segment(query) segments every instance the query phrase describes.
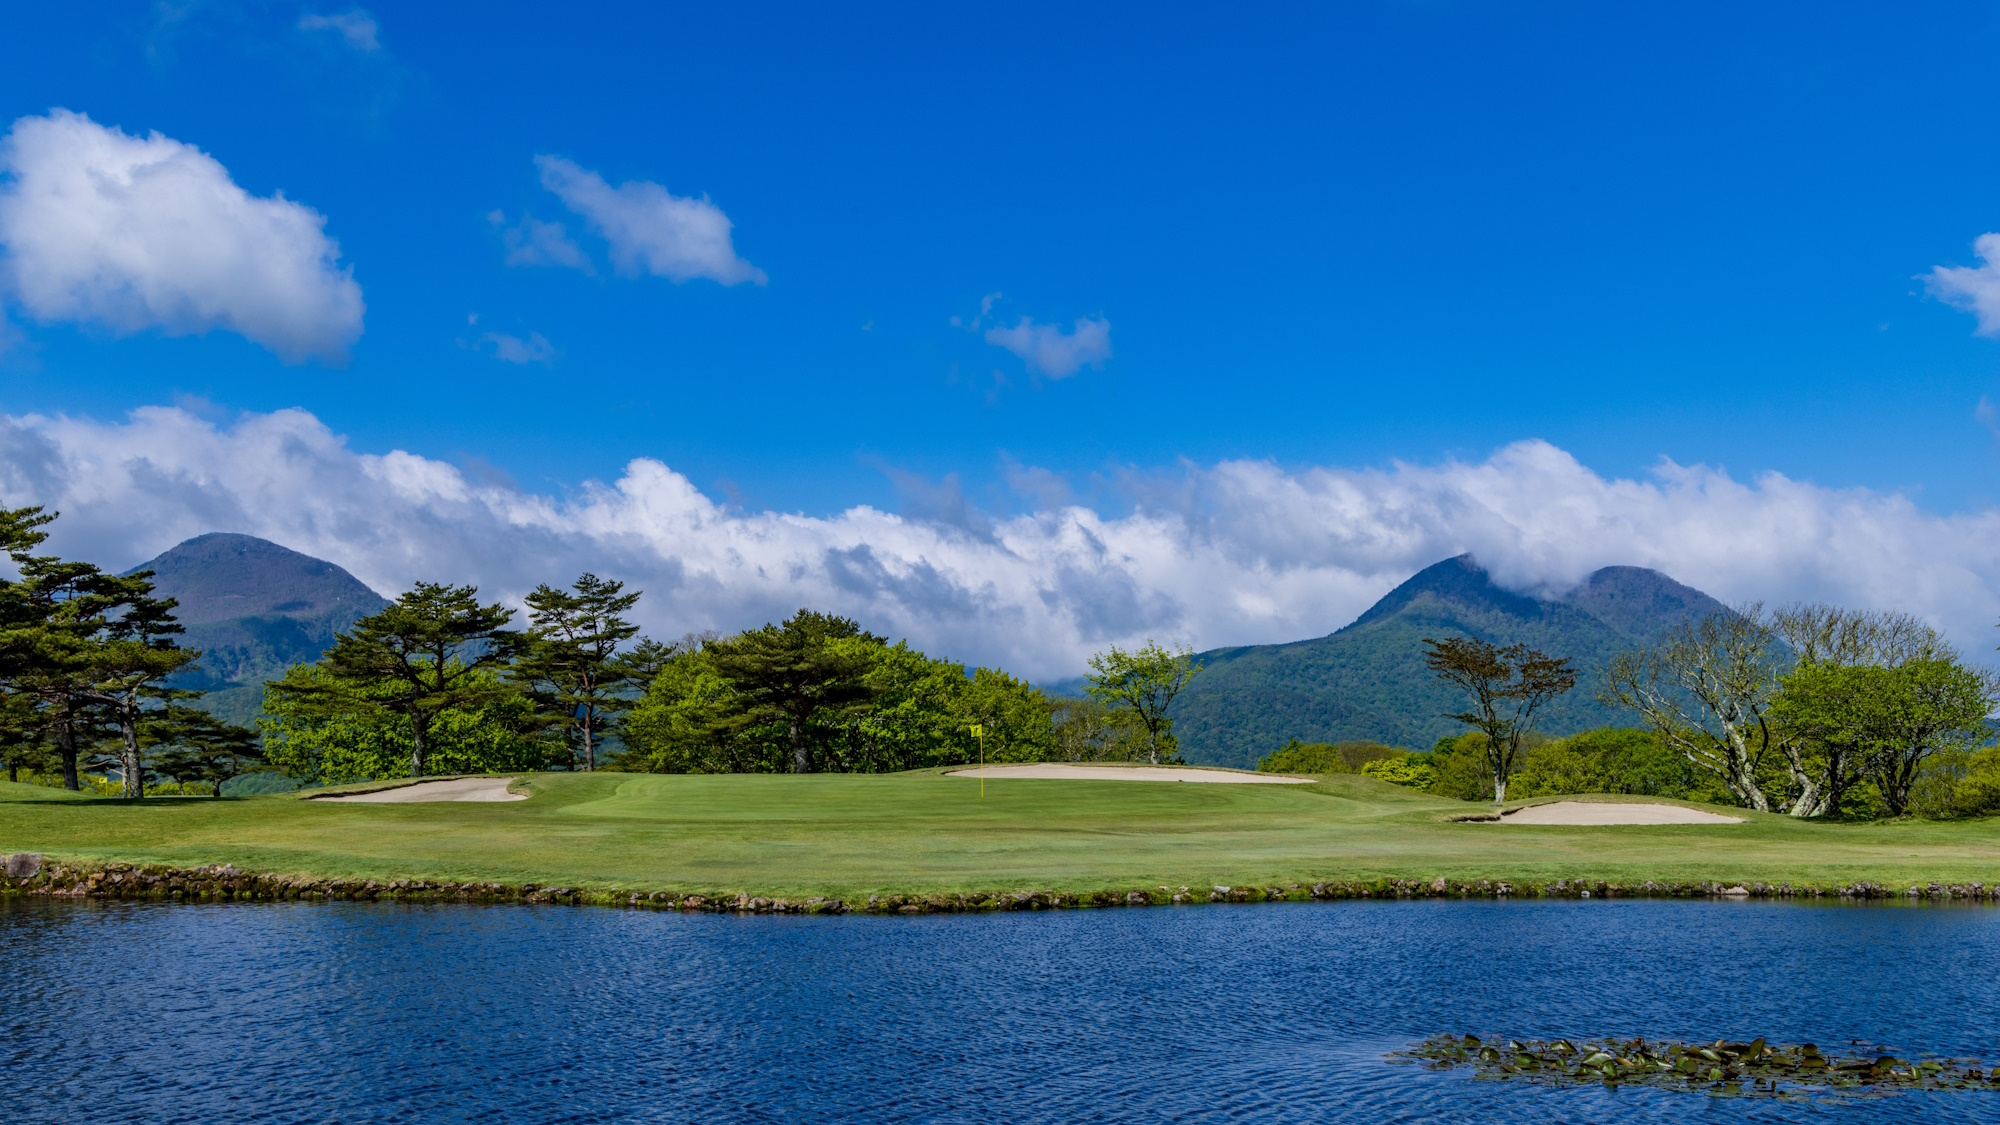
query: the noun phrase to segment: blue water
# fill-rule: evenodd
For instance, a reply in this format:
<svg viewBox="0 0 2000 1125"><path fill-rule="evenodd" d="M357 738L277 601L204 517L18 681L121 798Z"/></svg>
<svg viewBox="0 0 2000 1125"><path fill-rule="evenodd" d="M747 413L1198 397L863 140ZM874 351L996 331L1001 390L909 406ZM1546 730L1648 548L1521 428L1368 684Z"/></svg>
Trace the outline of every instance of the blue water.
<svg viewBox="0 0 2000 1125"><path fill-rule="evenodd" d="M584 908L309 904L189 906L20 903L1 905L0 1122L1246 1121L1696 1122L2000 1121L2000 1093L1911 1094L1857 1103L1786 1104L1630 1088L1536 1089L1386 1063L1383 1053L1440 1030L1525 1037L1624 1035L1887 1043L1908 1052L2000 1057L2000 909L1614 901L1343 903L911 918L686 916Z"/></svg>

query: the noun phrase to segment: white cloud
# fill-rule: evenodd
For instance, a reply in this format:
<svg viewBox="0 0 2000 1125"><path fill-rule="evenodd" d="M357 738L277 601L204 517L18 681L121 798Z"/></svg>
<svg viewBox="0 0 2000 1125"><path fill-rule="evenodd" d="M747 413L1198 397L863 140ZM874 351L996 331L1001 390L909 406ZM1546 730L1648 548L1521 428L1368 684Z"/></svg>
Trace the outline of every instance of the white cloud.
<svg viewBox="0 0 2000 1125"><path fill-rule="evenodd" d="M526 340L508 334L488 332L482 335L479 342L481 348L502 362L519 365L538 364L549 366L555 357L555 350L551 343L539 333L531 332Z"/></svg>
<svg viewBox="0 0 2000 1125"><path fill-rule="evenodd" d="M256 198L237 186L221 163L198 149L155 132L143 138L98 125L83 115L58 109L43 117L20 117L0 147L0 245L0 290L35 320L102 324L120 333L159 328L170 334L198 334L219 328L240 333L291 362L313 357L339 361L362 330L364 307L360 288L338 263L338 245L325 235L322 215L281 195Z"/></svg>
<svg viewBox="0 0 2000 1125"><path fill-rule="evenodd" d="M736 255L731 236L733 225L726 215L705 197L697 199L674 196L657 183L636 180L612 187L598 174L557 156L536 156L543 184L607 240L617 272L630 276L648 273L681 282L704 277L728 286L747 281L762 285L768 280L764 272Z"/></svg>
<svg viewBox="0 0 2000 1125"><path fill-rule="evenodd" d="M594 274L596 269L581 247L570 238L563 224L543 222L525 214L518 223L507 226L504 212L496 210L488 214L489 223L503 228L502 237L508 252L504 261L508 266L545 265L572 268Z"/></svg>
<svg viewBox="0 0 2000 1125"><path fill-rule="evenodd" d="M1973 313L1978 321L1977 334L2000 336L2000 233L1986 233L1974 242L1975 253L1983 263L1977 267L1937 267L1925 278L1932 293L1953 306Z"/></svg>
<svg viewBox="0 0 2000 1125"><path fill-rule="evenodd" d="M1602 478L1546 442L1516 442L1481 462L1286 471L1264 461L1225 461L1165 482L1132 481L1132 513L1112 518L1077 504L970 522L910 518L860 506L826 517L735 509L709 499L661 462L634 459L618 480L561 497L537 494L409 452L360 453L304 411L249 415L222 426L179 408L145 408L119 423L33 415L0 419L0 504L46 503L63 511L51 548L122 569L195 534L222 529L259 535L338 563L387 594L424 579L476 582L491 595L516 599L541 581L564 581L588 569L646 590L639 616L656 633L752 626L807 605L854 615L871 628L931 650L1048 679L1079 674L1090 651L1151 636L1205 647L1315 637L1343 625L1416 569L1469 549L1512 587L1565 587L1603 564L1650 565L1726 600L1815 598L1918 613L1984 659L2000 609L2000 510L1940 517L1896 494L1828 489L1772 474L1744 483L1715 470L1663 463L1648 480Z"/></svg>
<svg viewBox="0 0 2000 1125"><path fill-rule="evenodd" d="M367 11L357 8L344 13L332 14L306 14L301 16L297 27L303 31L332 31L338 33L351 48L366 52L374 52L380 48L378 23Z"/></svg>
<svg viewBox="0 0 2000 1125"><path fill-rule="evenodd" d="M1053 324L1038 324L1024 317L1013 327L992 327L985 332L984 339L990 344L1002 347L1020 357L1032 368L1057 380L1071 376L1085 366L1098 367L1111 356L1110 322L1103 318L1078 318L1068 332ZM982 315L992 302L989 297L982 305Z"/></svg>

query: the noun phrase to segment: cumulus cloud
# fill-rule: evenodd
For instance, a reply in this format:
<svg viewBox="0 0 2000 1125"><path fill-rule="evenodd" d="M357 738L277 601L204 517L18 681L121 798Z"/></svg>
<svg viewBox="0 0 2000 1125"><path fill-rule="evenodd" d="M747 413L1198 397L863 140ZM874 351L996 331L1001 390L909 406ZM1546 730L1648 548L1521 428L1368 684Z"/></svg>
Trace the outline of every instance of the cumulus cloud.
<svg viewBox="0 0 2000 1125"><path fill-rule="evenodd" d="M489 332L482 335L479 342L480 348L503 362L520 365L533 364L550 365L555 357L555 349L548 340L539 333L531 332L526 340L508 334Z"/></svg>
<svg viewBox="0 0 2000 1125"><path fill-rule="evenodd" d="M112 423L70 417L0 416L0 503L60 508L53 549L122 569L192 535L220 530L255 534L340 564L391 595L422 579L472 582L503 599L592 570L646 590L639 617L655 633L751 627L805 605L854 615L871 628L931 650L1045 679L1078 675L1092 650L1154 637L1203 647L1300 639L1337 629L1419 568L1470 549L1508 586L1562 589L1604 564L1650 565L1726 600L1819 598L1917 613L1984 658L2000 608L2000 510L1945 516L1924 512L1900 494L1827 489L1774 474L1743 482L1712 469L1663 463L1647 480L1603 478L1544 441L1509 444L1484 461L1287 471L1263 461L1224 461L1156 486L1134 485L1130 513L1112 517L1075 503L980 521L908 517L861 505L826 517L739 509L713 501L660 461L634 459L617 480L552 497L409 451L361 452L305 411L252 414L223 425L179 408L150 407Z"/></svg>
<svg viewBox="0 0 2000 1125"><path fill-rule="evenodd" d="M297 27L303 31L331 31L339 35L353 49L366 52L374 52L380 49L378 22L367 12L358 8L343 13L333 14L306 14L301 16Z"/></svg>
<svg viewBox="0 0 2000 1125"><path fill-rule="evenodd" d="M217 328L237 332L292 362L312 357L339 361L362 331L363 297L316 211L278 195L257 198L238 187L222 164L197 148L154 132L142 138L96 124L84 115L58 109L45 116L19 118L0 147L0 289L31 317L40 321L100 324L122 334L156 327L170 334L200 334Z"/></svg>
<svg viewBox="0 0 2000 1125"><path fill-rule="evenodd" d="M728 286L743 282L766 283L766 274L737 255L731 239L732 223L708 198L677 197L655 182L631 181L612 187L598 174L560 157L544 154L536 157L543 184L608 242L614 267L626 277L649 273L679 282L704 277Z"/></svg>
<svg viewBox="0 0 2000 1125"><path fill-rule="evenodd" d="M1103 318L1078 317L1068 332L1054 324L1038 324L1025 316L1014 326L989 328L984 335L986 342L1006 349L1024 360L1029 367L1057 380L1076 374L1084 366L1098 367L1111 356L1110 322Z"/></svg>
<svg viewBox="0 0 2000 1125"><path fill-rule="evenodd" d="M1977 267L1936 267L1925 278L1932 293L1953 306L1974 314L1978 323L1977 332L1982 335L2000 336L2000 233L1986 233L1974 242L1975 253L1983 263Z"/></svg>

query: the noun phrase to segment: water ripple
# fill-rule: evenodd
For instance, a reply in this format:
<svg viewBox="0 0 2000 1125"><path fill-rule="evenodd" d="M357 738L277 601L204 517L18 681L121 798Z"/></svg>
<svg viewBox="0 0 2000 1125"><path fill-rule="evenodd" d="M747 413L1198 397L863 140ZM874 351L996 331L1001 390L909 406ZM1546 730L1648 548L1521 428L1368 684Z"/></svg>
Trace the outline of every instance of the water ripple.
<svg viewBox="0 0 2000 1125"><path fill-rule="evenodd" d="M1910 1095L1859 1104L1720 1100L1660 1090L1525 1087L1387 1063L1383 1054L1440 1030L1531 1036L1758 1037L1833 1045L1855 1037L1919 1053L2000 1058L2000 910L1691 902L1418 902L1074 912L914 919L685 916L589 909L344 904L195 906L0 903L0 1027L10 1080L0 1092L0 1119L9 1122L792 1122L796 1121L1209 1122L2000 1121L2000 1094Z"/></svg>

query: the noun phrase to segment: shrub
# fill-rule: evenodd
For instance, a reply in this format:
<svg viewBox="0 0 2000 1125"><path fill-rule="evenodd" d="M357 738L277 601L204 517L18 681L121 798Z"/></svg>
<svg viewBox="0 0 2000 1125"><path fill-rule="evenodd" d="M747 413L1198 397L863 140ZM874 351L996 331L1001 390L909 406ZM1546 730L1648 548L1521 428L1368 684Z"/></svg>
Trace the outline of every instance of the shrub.
<svg viewBox="0 0 2000 1125"><path fill-rule="evenodd" d="M1318 774L1344 774L1357 772L1368 762L1399 756L1405 752L1372 740L1351 740L1338 743L1308 743L1294 738L1282 748L1260 759L1257 768L1261 771Z"/></svg>
<svg viewBox="0 0 2000 1125"><path fill-rule="evenodd" d="M1375 759L1364 764L1359 771L1364 775L1405 787L1428 791L1437 782L1437 771L1424 759L1429 755L1405 753L1394 757Z"/></svg>
<svg viewBox="0 0 2000 1125"><path fill-rule="evenodd" d="M1494 795L1493 780L1486 759L1487 736L1483 733L1475 731L1453 737L1441 739L1428 756L1436 778L1428 790L1435 795L1470 801L1491 801Z"/></svg>
<svg viewBox="0 0 2000 1125"><path fill-rule="evenodd" d="M1260 759L1257 765L1258 770L1263 772L1317 774L1342 774L1354 772L1354 768L1341 755L1338 747L1328 743L1306 743L1293 738L1286 746Z"/></svg>

